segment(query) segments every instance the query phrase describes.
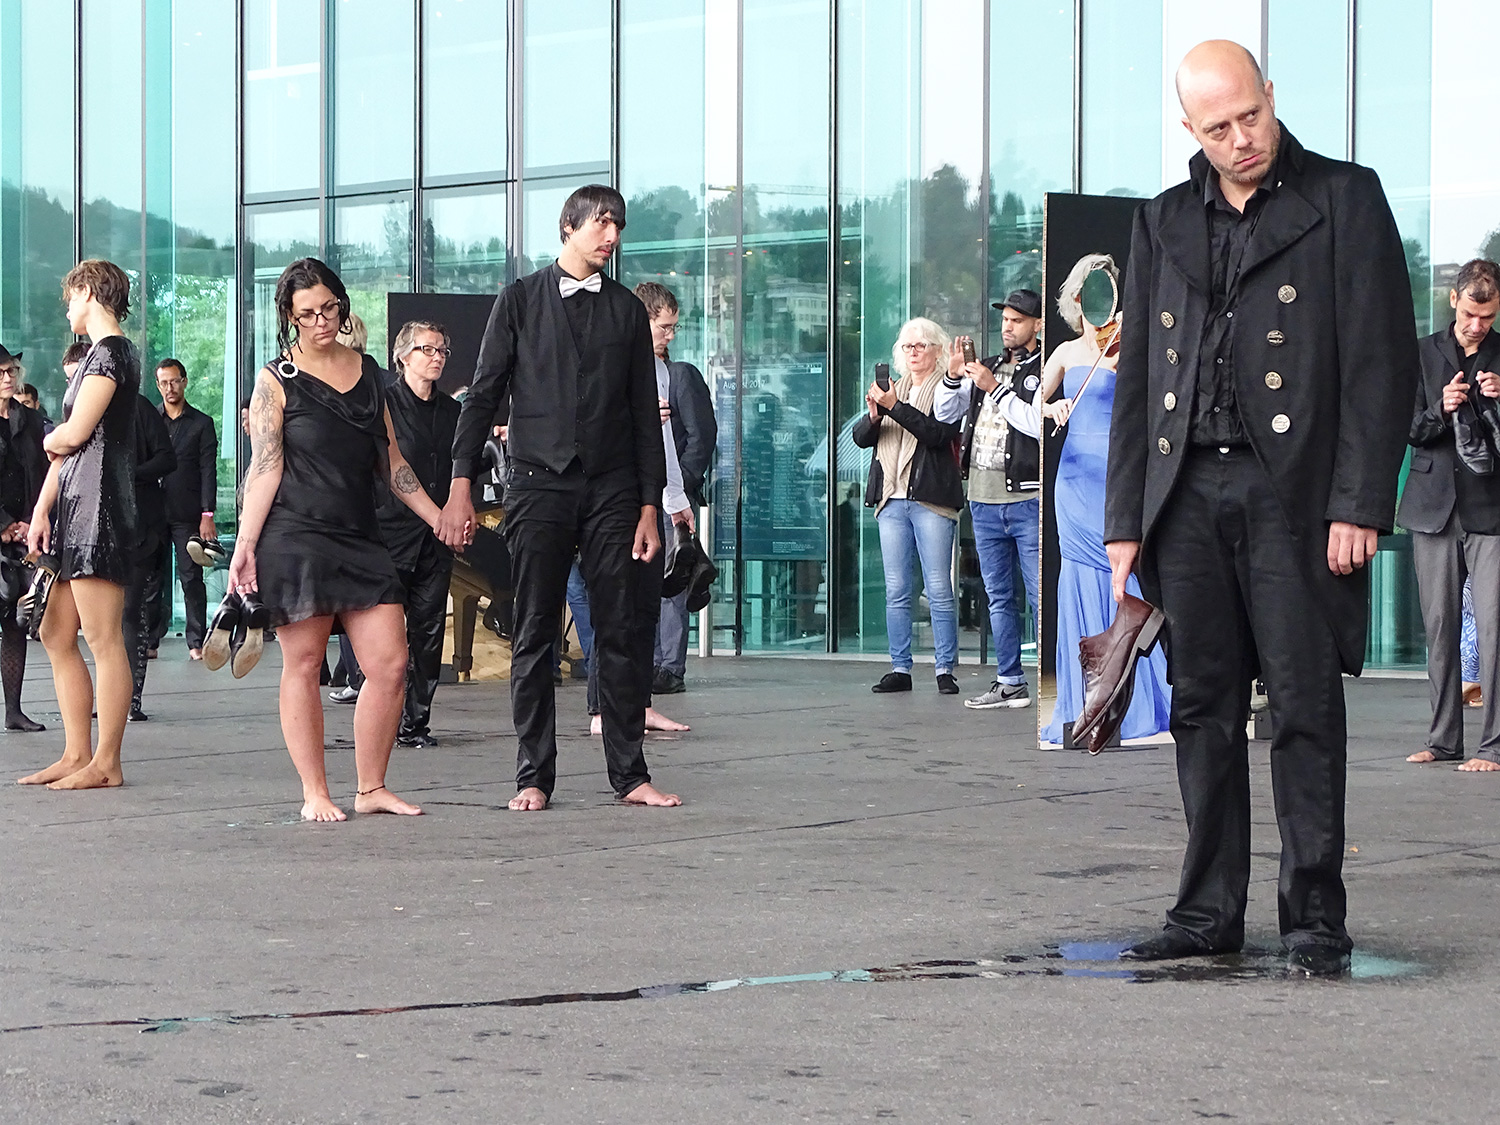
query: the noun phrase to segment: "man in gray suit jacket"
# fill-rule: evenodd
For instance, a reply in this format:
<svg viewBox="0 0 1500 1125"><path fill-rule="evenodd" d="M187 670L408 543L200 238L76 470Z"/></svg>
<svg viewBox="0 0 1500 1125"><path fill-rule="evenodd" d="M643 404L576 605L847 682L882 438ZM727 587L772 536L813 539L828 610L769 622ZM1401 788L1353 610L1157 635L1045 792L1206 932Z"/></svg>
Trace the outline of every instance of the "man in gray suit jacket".
<svg viewBox="0 0 1500 1125"><path fill-rule="evenodd" d="M1500 398L1500 335L1491 329L1500 308L1500 265L1477 258L1462 266L1450 295L1456 323L1420 341L1421 376L1410 434L1411 464L1397 516L1398 524L1410 531L1427 643L1432 722L1426 748L1407 757L1414 764L1464 759L1459 641L1465 576L1471 576L1485 712L1478 755L1459 768L1468 771L1500 771L1500 555L1500 415L1493 400ZM1461 457L1454 425L1460 429L1468 422L1472 434Z"/></svg>

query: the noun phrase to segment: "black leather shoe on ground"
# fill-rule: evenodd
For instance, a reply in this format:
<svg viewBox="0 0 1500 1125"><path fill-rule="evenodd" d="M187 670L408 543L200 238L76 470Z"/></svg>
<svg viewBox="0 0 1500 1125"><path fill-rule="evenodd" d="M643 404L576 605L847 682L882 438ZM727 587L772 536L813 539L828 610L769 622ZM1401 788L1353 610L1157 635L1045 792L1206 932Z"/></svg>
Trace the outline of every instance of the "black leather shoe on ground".
<svg viewBox="0 0 1500 1125"><path fill-rule="evenodd" d="M910 673L893 672L886 673L877 684L872 686L872 692L883 693L908 692L912 690L912 681Z"/></svg>
<svg viewBox="0 0 1500 1125"><path fill-rule="evenodd" d="M133 723L149 721L149 717L142 709L139 705L132 705L127 717L127 721Z"/></svg>
<svg viewBox="0 0 1500 1125"><path fill-rule="evenodd" d="M956 678L951 673L941 673L936 678L938 694L947 695L957 695L960 691Z"/></svg>
<svg viewBox="0 0 1500 1125"><path fill-rule="evenodd" d="M414 733L412 734L399 734L397 740L397 744L403 747L424 749L433 747L438 745L438 740L434 737L427 733Z"/></svg>
<svg viewBox="0 0 1500 1125"><path fill-rule="evenodd" d="M1205 956L1234 951L1212 949L1205 946L1195 938L1181 930L1169 929L1125 949L1120 955L1120 959L1136 961L1157 961L1199 956Z"/></svg>
<svg viewBox="0 0 1500 1125"><path fill-rule="evenodd" d="M1289 952L1287 966L1289 973L1315 977L1326 977L1337 976L1349 971L1351 963L1350 954L1332 946L1314 943L1294 946Z"/></svg>
<svg viewBox="0 0 1500 1125"><path fill-rule="evenodd" d="M652 685L652 694L657 695L666 695L677 694L685 692L685 683L683 678L666 669L657 669L654 675Z"/></svg>

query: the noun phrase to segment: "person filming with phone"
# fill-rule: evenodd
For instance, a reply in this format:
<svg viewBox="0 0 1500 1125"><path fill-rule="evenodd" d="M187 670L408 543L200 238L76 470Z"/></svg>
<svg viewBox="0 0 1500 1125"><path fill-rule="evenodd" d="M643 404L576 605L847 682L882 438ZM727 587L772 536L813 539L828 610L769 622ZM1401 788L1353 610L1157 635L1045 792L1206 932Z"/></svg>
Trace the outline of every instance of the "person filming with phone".
<svg viewBox="0 0 1500 1125"><path fill-rule="evenodd" d="M898 378L892 382L887 364L876 364L876 378L866 392L867 411L854 425L851 437L858 447L874 449L864 505L876 510L886 587L886 618L892 669L871 689L877 693L905 692L912 689L912 568L915 549L930 607L938 692L949 696L959 693L954 673L957 659L957 617L951 576L952 552L958 516L964 502L962 482L953 450L969 400L966 385L948 386L950 338L935 322L919 317L905 322L891 354Z"/></svg>

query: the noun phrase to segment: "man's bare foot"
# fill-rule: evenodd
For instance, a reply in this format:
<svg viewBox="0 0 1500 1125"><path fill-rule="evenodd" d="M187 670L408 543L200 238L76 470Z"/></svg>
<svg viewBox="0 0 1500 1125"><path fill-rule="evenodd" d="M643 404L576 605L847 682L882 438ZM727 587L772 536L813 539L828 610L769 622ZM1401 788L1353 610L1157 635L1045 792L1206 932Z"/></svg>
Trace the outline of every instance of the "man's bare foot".
<svg viewBox="0 0 1500 1125"><path fill-rule="evenodd" d="M645 729L655 731L678 732L690 731L691 728L687 725L668 718L653 707L648 706L645 713Z"/></svg>
<svg viewBox="0 0 1500 1125"><path fill-rule="evenodd" d="M1441 758L1428 748L1408 756L1405 760L1409 763L1423 764L1453 760L1450 758Z"/></svg>
<svg viewBox="0 0 1500 1125"><path fill-rule="evenodd" d="M91 762L65 777L47 784L49 789L58 790L75 790L118 787L123 785L123 771L118 765L108 770Z"/></svg>
<svg viewBox="0 0 1500 1125"><path fill-rule="evenodd" d="M594 736L602 736L602 718L598 715L593 715L590 721L590 734Z"/></svg>
<svg viewBox="0 0 1500 1125"><path fill-rule="evenodd" d="M196 648L191 648L189 651L190 660L195 661L201 661L203 658L203 654L202 649Z"/></svg>
<svg viewBox="0 0 1500 1125"><path fill-rule="evenodd" d="M328 796L315 796L306 799L301 811L302 820L317 822L337 822L346 820L346 814L333 803Z"/></svg>
<svg viewBox="0 0 1500 1125"><path fill-rule="evenodd" d="M33 774L19 779L18 784L25 785L45 785L62 779L78 771L90 763L90 758L65 755L59 761Z"/></svg>
<svg viewBox="0 0 1500 1125"><path fill-rule="evenodd" d="M621 803L660 807L676 807L683 803L677 795L662 793L649 783L642 783L620 798Z"/></svg>
<svg viewBox="0 0 1500 1125"><path fill-rule="evenodd" d="M1500 770L1500 763L1481 758L1475 757L1469 759L1459 766L1457 770L1465 772L1490 772Z"/></svg>
<svg viewBox="0 0 1500 1125"><path fill-rule="evenodd" d="M548 808L549 798L538 787L529 787L520 791L509 803L509 808L514 811L540 811Z"/></svg>
<svg viewBox="0 0 1500 1125"><path fill-rule="evenodd" d="M406 802L382 785L376 789L356 794L354 806L356 812L361 814L374 813L388 813L407 816L422 815L421 808Z"/></svg>

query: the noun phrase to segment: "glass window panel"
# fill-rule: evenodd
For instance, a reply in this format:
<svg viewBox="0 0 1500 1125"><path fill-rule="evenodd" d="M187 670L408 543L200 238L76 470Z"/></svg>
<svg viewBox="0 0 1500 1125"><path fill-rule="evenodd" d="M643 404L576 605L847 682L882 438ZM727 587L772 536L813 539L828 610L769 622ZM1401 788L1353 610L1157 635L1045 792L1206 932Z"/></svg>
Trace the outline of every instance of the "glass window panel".
<svg viewBox="0 0 1500 1125"><path fill-rule="evenodd" d="M507 165L507 5L493 0L424 0L424 91L423 175L429 177L503 178Z"/></svg>
<svg viewBox="0 0 1500 1125"><path fill-rule="evenodd" d="M411 290L411 196L404 194L386 199L332 202L334 238L329 248L329 263L339 274L349 293L352 310L364 320L369 334L367 350L383 367L387 365L387 292Z"/></svg>
<svg viewBox="0 0 1500 1125"><path fill-rule="evenodd" d="M1093 0L1083 5L1082 64L1082 191L1093 194L1155 196L1162 184L1162 14L1160 4L1141 4L1133 0Z"/></svg>
<svg viewBox="0 0 1500 1125"><path fill-rule="evenodd" d="M1276 100L1288 127L1306 148L1337 159L1348 158L1348 0L1269 0L1267 30L1267 77L1273 82Z"/></svg>
<svg viewBox="0 0 1500 1125"><path fill-rule="evenodd" d="M412 181L414 160L414 0L337 0L329 7L332 14L334 88L333 115L333 169L336 191L362 185Z"/></svg>
<svg viewBox="0 0 1500 1125"><path fill-rule="evenodd" d="M321 46L322 0L245 0L244 162L246 195L274 192L316 193L320 184ZM366 143L380 144L379 133Z"/></svg>
<svg viewBox="0 0 1500 1125"><path fill-rule="evenodd" d="M743 76L744 250L739 402L741 489L742 642L747 649L819 651L827 645L827 477L829 304L828 281L829 116L828 5L814 0L746 0L743 6Z"/></svg>
<svg viewBox="0 0 1500 1125"><path fill-rule="evenodd" d="M1500 155L1491 141L1476 142L1474 77L1493 67L1494 46L1500 39L1500 9L1493 5L1466 5L1450 0L1432 0L1432 39L1435 57L1441 61L1431 76L1431 230L1430 257L1433 264L1433 328L1452 322L1447 293L1459 265L1475 257L1500 258Z"/></svg>
<svg viewBox="0 0 1500 1125"><path fill-rule="evenodd" d="M572 0L564 5L553 0L526 0L524 11L525 60L524 137L526 174L569 174L608 169L610 159L612 42L612 0Z"/></svg>
<svg viewBox="0 0 1500 1125"><path fill-rule="evenodd" d="M60 367L60 355L72 339L64 314L59 283L74 261L73 147L74 107L72 83L58 78L73 74L74 6L49 0L22 0L0 6L0 339L9 349L22 351L27 380L38 388L42 403L53 418L59 417L65 382Z"/></svg>
<svg viewBox="0 0 1500 1125"><path fill-rule="evenodd" d="M285 267L299 258L320 255L319 212L315 206L268 205L246 208L244 259L250 309L248 369L242 382L242 399L253 385L256 369L277 357L277 315L274 300L276 283Z"/></svg>
<svg viewBox="0 0 1500 1125"><path fill-rule="evenodd" d="M507 193L504 187L479 189L468 188L424 191L423 244L425 288L429 291L448 293L474 293L497 292L506 282L507 253L506 248Z"/></svg>

